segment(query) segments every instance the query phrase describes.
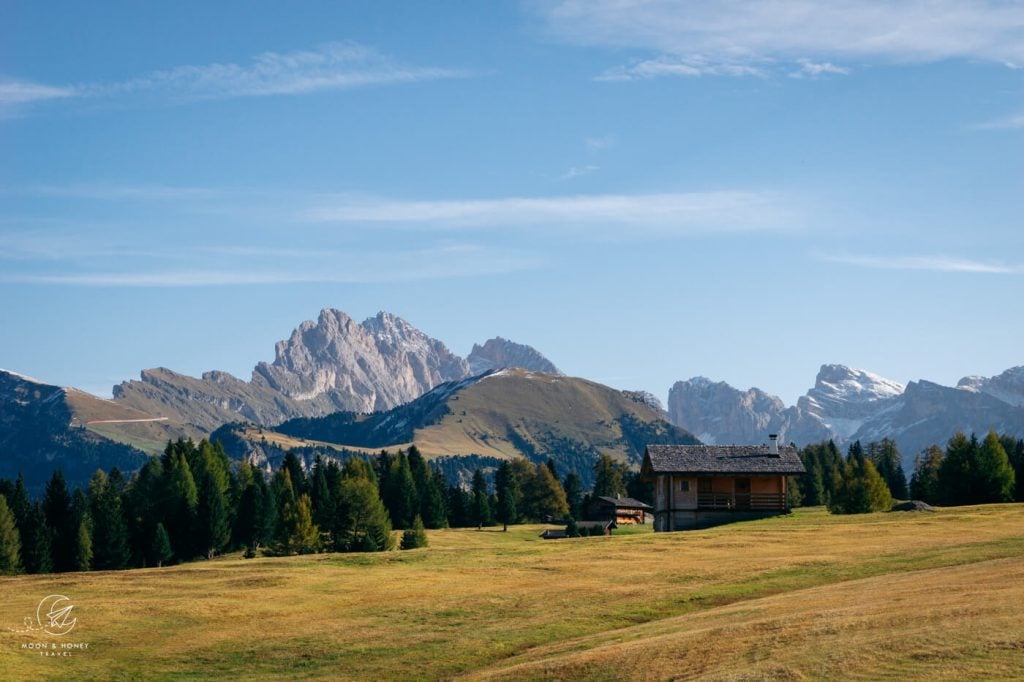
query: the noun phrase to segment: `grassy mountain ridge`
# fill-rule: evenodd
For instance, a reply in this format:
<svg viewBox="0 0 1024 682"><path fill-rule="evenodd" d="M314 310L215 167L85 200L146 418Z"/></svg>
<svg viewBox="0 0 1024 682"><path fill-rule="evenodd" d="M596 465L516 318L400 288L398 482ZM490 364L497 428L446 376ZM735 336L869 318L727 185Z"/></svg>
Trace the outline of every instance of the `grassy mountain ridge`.
<svg viewBox="0 0 1024 682"><path fill-rule="evenodd" d="M562 471L575 471L588 480L593 462L601 453L631 464L639 463L646 443L697 443L693 435L668 423L661 412L630 394L585 379L543 374L516 369L493 372L469 379L440 385L415 401L383 413L364 414L340 413L324 417L295 419L259 432L259 439L271 442L287 438L340 448L380 450L415 444L427 457L472 456L505 459L522 456L538 462L552 457ZM257 447L252 429L234 428L235 437ZM237 457L244 454L230 448Z"/></svg>

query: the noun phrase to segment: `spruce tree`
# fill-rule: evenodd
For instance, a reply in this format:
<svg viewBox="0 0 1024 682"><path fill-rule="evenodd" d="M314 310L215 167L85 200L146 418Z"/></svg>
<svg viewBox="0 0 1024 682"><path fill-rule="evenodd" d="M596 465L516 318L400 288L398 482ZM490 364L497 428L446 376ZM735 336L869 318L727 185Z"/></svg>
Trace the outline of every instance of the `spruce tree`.
<svg viewBox="0 0 1024 682"><path fill-rule="evenodd" d="M609 456L602 453L594 464L595 483L592 495L598 497L605 496L614 498L626 494L623 478L624 468Z"/></svg>
<svg viewBox="0 0 1024 682"><path fill-rule="evenodd" d="M1008 456L995 430L990 431L978 449L976 470L976 489L978 493L974 501L978 503L1008 502L1013 500L1015 481L1015 474L1010 464Z"/></svg>
<svg viewBox="0 0 1024 682"><path fill-rule="evenodd" d="M976 500L975 484L978 444L974 435L969 439L961 432L957 432L948 442L939 472L939 493L942 504L952 506L971 504Z"/></svg>
<svg viewBox="0 0 1024 682"><path fill-rule="evenodd" d="M497 470L495 478L496 490L498 502L497 515L498 520L503 524L503 531L507 532L508 525L517 521L518 517L517 506L520 493L517 482L513 476L512 468L507 460L502 462Z"/></svg>
<svg viewBox="0 0 1024 682"><path fill-rule="evenodd" d="M96 570L116 570L126 568L129 556L127 532L122 514L119 490L113 485L102 470L97 470L90 481L89 488L89 513L92 524L92 543L93 549L92 568Z"/></svg>
<svg viewBox="0 0 1024 682"><path fill-rule="evenodd" d="M6 498L0 494L0 575L12 575L22 572L21 553L22 549L20 535L16 521L15 516L8 506Z"/></svg>
<svg viewBox="0 0 1024 682"><path fill-rule="evenodd" d="M486 482L482 472L479 468L474 471L472 482L472 496L471 519L472 523L480 530L483 525L489 525L491 521L491 513Z"/></svg>
<svg viewBox="0 0 1024 682"><path fill-rule="evenodd" d="M71 570L78 571L88 571L92 569L93 552L91 535L88 520L87 518L83 518L79 523L73 550L73 561Z"/></svg>
<svg viewBox="0 0 1024 682"><path fill-rule="evenodd" d="M415 483L407 456L403 451L399 451L397 456L389 459L389 464L386 476L382 477L381 488L381 495L395 528L402 529L410 527L419 509L419 501Z"/></svg>
<svg viewBox="0 0 1024 682"><path fill-rule="evenodd" d="M427 547L428 543L424 525L421 517L417 514L411 527L403 532L400 549L405 550Z"/></svg>
<svg viewBox="0 0 1024 682"><path fill-rule="evenodd" d="M25 532L22 536L22 563L26 572L33 574L41 574L53 572L52 532L46 520L46 516L41 502L38 501L31 505L28 518L25 527Z"/></svg>
<svg viewBox="0 0 1024 682"><path fill-rule="evenodd" d="M173 554L169 537L163 523L157 523L155 528L151 545L148 553L156 567L160 567L172 558Z"/></svg>
<svg viewBox="0 0 1024 682"><path fill-rule="evenodd" d="M569 509L569 514L572 519L578 520L582 518L582 502L583 492L581 479L576 473L570 472L566 476L563 482L563 487Z"/></svg>
<svg viewBox="0 0 1024 682"><path fill-rule="evenodd" d="M944 455L943 450L937 445L932 445L915 458L915 469L911 478L910 493L913 499L920 500L932 504L937 504L940 500L940 486L939 477Z"/></svg>
<svg viewBox="0 0 1024 682"><path fill-rule="evenodd" d="M189 444L178 440L178 445L167 452L163 463L163 498L165 510L161 517L170 537L176 558L181 561L192 559L195 545L192 535L195 527L198 502L198 493L196 483L185 450Z"/></svg>
<svg viewBox="0 0 1024 682"><path fill-rule="evenodd" d="M197 511L195 517L195 544L196 553L211 559L225 546L230 538L230 530L226 500L215 473L208 468L202 475L198 492Z"/></svg>
<svg viewBox="0 0 1024 682"><path fill-rule="evenodd" d="M870 443L868 447L868 456L886 483L892 496L897 499L907 499L908 493L906 477L902 468L901 457L895 442L885 437L882 441Z"/></svg>
<svg viewBox="0 0 1024 682"><path fill-rule="evenodd" d="M72 501L63 474L59 471L55 471L46 487L43 500L43 508L46 518L46 524L51 530L52 567L54 571L59 572L75 570L75 549L78 541L79 529L72 512Z"/></svg>

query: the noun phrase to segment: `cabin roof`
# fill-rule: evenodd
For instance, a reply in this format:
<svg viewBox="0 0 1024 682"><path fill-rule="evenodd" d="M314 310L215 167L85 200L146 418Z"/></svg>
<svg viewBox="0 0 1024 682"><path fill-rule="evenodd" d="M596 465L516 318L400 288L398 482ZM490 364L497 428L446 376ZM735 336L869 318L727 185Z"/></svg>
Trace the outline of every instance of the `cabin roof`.
<svg viewBox="0 0 1024 682"><path fill-rule="evenodd" d="M645 474L673 473L678 474L762 474L791 475L805 473L805 469L797 453L797 449L792 446L779 446L777 455L771 453L768 445L648 445L645 452L643 470Z"/></svg>
<svg viewBox="0 0 1024 682"><path fill-rule="evenodd" d="M613 505L617 508L642 509L652 509L651 506L634 498L626 497L619 498L607 496L598 496L595 500Z"/></svg>

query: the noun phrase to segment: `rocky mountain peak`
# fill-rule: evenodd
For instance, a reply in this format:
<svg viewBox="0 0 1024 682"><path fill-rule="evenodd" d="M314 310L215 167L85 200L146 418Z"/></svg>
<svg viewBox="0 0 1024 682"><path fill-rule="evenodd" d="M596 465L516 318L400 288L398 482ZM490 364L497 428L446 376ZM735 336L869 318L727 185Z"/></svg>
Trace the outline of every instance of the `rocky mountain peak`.
<svg viewBox="0 0 1024 682"><path fill-rule="evenodd" d="M539 352L530 346L513 342L499 336L488 340L482 346L475 343L467 359L470 371L474 375L481 374L490 370L508 368L520 368L534 372L561 375L562 373L555 365Z"/></svg>
<svg viewBox="0 0 1024 682"><path fill-rule="evenodd" d="M807 412L825 418L836 418L857 419L878 410L878 402L895 398L902 394L906 388L903 384L890 380L868 371L835 364L827 364L822 366L817 375L814 387L798 400L798 407Z"/></svg>
<svg viewBox="0 0 1024 682"><path fill-rule="evenodd" d="M1018 407L1024 406L1024 366L1018 366L1009 369L994 377L973 376L965 377L958 382L957 388L990 395L1010 405Z"/></svg>

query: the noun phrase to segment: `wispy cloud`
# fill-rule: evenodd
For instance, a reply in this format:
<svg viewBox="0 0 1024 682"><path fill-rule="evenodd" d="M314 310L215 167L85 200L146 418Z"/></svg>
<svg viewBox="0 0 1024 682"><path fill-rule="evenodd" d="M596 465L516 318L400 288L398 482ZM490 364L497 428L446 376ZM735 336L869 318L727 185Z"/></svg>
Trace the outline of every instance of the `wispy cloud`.
<svg viewBox="0 0 1024 682"><path fill-rule="evenodd" d="M143 185L91 183L92 184L34 185L26 187L12 187L2 191L7 194L25 194L45 197L83 199L110 201L138 200L142 201L159 200L206 199L222 195L225 191L213 188L166 185Z"/></svg>
<svg viewBox="0 0 1024 682"><path fill-rule="evenodd" d="M574 166L570 168L563 174L559 176L559 180L569 180L584 175L592 173L600 169L599 165L588 164L590 165L578 166Z"/></svg>
<svg viewBox="0 0 1024 682"><path fill-rule="evenodd" d="M696 3L667 0L566 0L534 4L555 38L573 44L646 50L664 56L606 72L605 78L646 78L669 75L696 76L714 74L709 65L749 65L759 70L766 61L781 64L806 62L841 69L835 62L852 60L887 63L924 63L952 59L970 59L1010 65L1024 64L1024 4L999 0L982 0L968 3L957 0L933 0L926 2L891 2L887 0L836 0L832 2L812 2L808 0L712 0ZM742 71L723 68L720 75L750 75ZM696 54L703 62L690 63Z"/></svg>
<svg viewBox="0 0 1024 682"><path fill-rule="evenodd" d="M790 76L794 78L815 78L827 75L848 75L853 71L849 68L835 65L830 62L813 62L806 59L802 59L797 61L800 66L799 69L790 73Z"/></svg>
<svg viewBox="0 0 1024 682"><path fill-rule="evenodd" d="M77 94L74 88L45 85L26 81L6 80L0 80L0 107L20 105L43 100L71 97Z"/></svg>
<svg viewBox="0 0 1024 682"><path fill-rule="evenodd" d="M979 130L1000 130L1019 129L1024 128L1024 114L1018 114L974 125L973 128Z"/></svg>
<svg viewBox="0 0 1024 682"><path fill-rule="evenodd" d="M716 61L700 55L694 55L683 57L666 55L653 59L638 61L628 65L613 67L594 78L600 81L621 81L650 79L666 76L698 77L705 76L743 76L764 77L768 73L761 67L750 64L732 61L728 62Z"/></svg>
<svg viewBox="0 0 1024 682"><path fill-rule="evenodd" d="M179 99L211 99L303 94L360 87L463 77L469 75L466 71L442 68L405 65L368 47L348 42L334 42L310 50L285 53L269 52L258 55L249 64L219 63L196 66L189 65L152 73L120 83L96 86L91 90L98 95L125 93L150 92Z"/></svg>
<svg viewBox="0 0 1024 682"><path fill-rule="evenodd" d="M472 74L465 70L404 64L369 47L350 42L333 42L305 51L261 53L247 63L216 63L201 65L187 65L151 72L125 81L80 83L70 86L56 86L20 81L0 81L0 105L17 105L57 98L121 99L129 97L151 97L172 102L249 97L299 95L364 87L466 77Z"/></svg>
<svg viewBox="0 0 1024 682"><path fill-rule="evenodd" d="M389 252L351 251L337 254L331 263L323 263L323 252L308 260L308 254L297 253L285 254L296 260L290 267L255 268L237 260L208 267L170 268L141 268L129 266L108 269L70 272L66 267L57 272L3 272L0 276L0 284L53 285L85 287L193 287L299 284L356 284L402 282L468 277L492 276L541 267L543 260L535 255L521 251L496 249L470 244L447 244L424 249ZM283 256L280 252L268 249L262 255Z"/></svg>
<svg viewBox="0 0 1024 682"><path fill-rule="evenodd" d="M791 199L774 192L752 191L714 191L710 192L623 195L584 195L535 198L519 197L478 200L420 201L364 200L342 197L306 212L305 217L313 222L367 224L371 223L404 227L423 227L437 229L504 228L591 229L603 226L628 229L639 232L675 234L761 230L785 230L798 226L802 218L800 210Z"/></svg>
<svg viewBox="0 0 1024 682"><path fill-rule="evenodd" d="M965 273L1004 274L1015 274L1024 271L1021 267L1009 266L1001 263L981 261L937 255L882 256L851 254L834 254L821 256L823 260L855 266L875 269L906 270Z"/></svg>

